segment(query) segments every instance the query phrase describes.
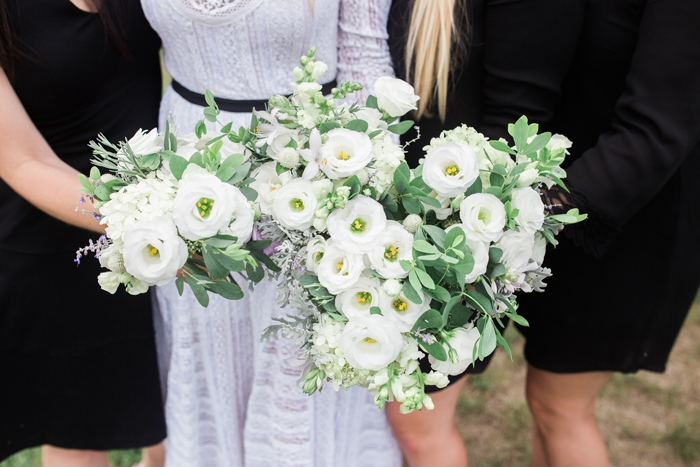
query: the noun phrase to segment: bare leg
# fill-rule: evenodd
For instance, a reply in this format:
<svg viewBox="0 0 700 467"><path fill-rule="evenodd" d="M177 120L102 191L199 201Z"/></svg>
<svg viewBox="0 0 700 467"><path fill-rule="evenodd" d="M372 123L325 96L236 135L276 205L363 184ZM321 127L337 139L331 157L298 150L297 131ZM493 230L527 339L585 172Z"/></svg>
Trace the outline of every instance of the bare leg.
<svg viewBox="0 0 700 467"><path fill-rule="evenodd" d="M142 457L140 462L134 465L134 467L164 467L164 459L165 453L164 444L162 441L161 443L151 446L143 448L142 453Z"/></svg>
<svg viewBox="0 0 700 467"><path fill-rule="evenodd" d="M387 415L395 436L402 449L410 467L467 467L467 451L455 422L456 405L460 392L467 380L466 376L441 391L431 394L435 408L431 410L423 410L403 415L399 411L399 403L395 402L389 403L387 407Z"/></svg>
<svg viewBox="0 0 700 467"><path fill-rule="evenodd" d="M530 365L528 369L526 388L527 399L536 427L537 432L533 438L533 467L603 467L609 465L606 445L595 419L595 402L599 391L607 382L613 373L607 372L593 372L570 374L559 374L537 369ZM541 442L540 447L535 444Z"/></svg>
<svg viewBox="0 0 700 467"><path fill-rule="evenodd" d="M60 448L48 445L42 446L42 467L108 467L106 452L102 451L77 450Z"/></svg>

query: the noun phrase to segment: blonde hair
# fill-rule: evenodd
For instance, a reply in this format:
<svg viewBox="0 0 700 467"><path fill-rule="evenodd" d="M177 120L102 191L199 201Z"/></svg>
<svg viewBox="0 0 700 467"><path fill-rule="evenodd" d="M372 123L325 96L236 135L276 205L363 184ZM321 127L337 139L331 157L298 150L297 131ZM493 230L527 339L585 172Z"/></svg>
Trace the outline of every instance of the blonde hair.
<svg viewBox="0 0 700 467"><path fill-rule="evenodd" d="M431 110L437 99L437 108L440 119L445 121L449 85L450 67L452 60L452 45L458 37L456 30L455 17L455 0L415 0L413 6L406 46L406 76L408 81L412 83L417 94L420 98L415 115L416 119L432 116Z"/></svg>

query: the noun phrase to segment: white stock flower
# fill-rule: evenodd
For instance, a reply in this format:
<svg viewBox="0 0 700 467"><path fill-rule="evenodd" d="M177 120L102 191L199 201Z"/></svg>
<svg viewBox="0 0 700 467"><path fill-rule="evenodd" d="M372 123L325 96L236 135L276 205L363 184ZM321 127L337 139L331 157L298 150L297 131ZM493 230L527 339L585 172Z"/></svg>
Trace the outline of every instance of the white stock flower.
<svg viewBox="0 0 700 467"><path fill-rule="evenodd" d="M276 162L268 162L261 165L252 172L251 177L255 179L250 185L258 194L257 201L260 207L262 213L272 215L272 208L278 189L291 180L291 174L287 171L277 175Z"/></svg>
<svg viewBox="0 0 700 467"><path fill-rule="evenodd" d="M376 243L383 234L387 225L387 219L382 205L369 197L358 195L357 197L349 201L344 208L335 210L327 217L327 226L328 232L338 246L353 253L366 253L373 249Z"/></svg>
<svg viewBox="0 0 700 467"><path fill-rule="evenodd" d="M365 268L362 255L349 253L337 247L333 242L329 242L326 247L325 253L316 267L319 282L332 294L336 295L345 290L347 290L356 284Z"/></svg>
<svg viewBox="0 0 700 467"><path fill-rule="evenodd" d="M474 152L466 143L456 142L448 142L432 148L426 153L422 174L424 182L438 194L447 197L455 197L464 193L474 182L479 175L479 170Z"/></svg>
<svg viewBox="0 0 700 467"><path fill-rule="evenodd" d="M320 150L321 159L320 168L328 178L334 180L340 178L348 177L367 166L372 161L372 142L366 134L343 128L337 128L327 132L327 139Z"/></svg>
<svg viewBox="0 0 700 467"><path fill-rule="evenodd" d="M538 192L527 186L522 188L516 188L512 190L511 199L511 205L519 211L515 218L515 222L521 229L528 233L533 234L541 229L544 221L544 205Z"/></svg>
<svg viewBox="0 0 700 467"><path fill-rule="evenodd" d="M395 279L389 279L384 281L382 285L382 289L388 296L393 298L398 296L402 291L403 287L402 283Z"/></svg>
<svg viewBox="0 0 700 467"><path fill-rule="evenodd" d="M500 248L503 252L500 262L506 266L518 270L522 269L529 261L533 254L533 249L535 244L534 235L524 231L517 232L513 230L507 230L494 246Z"/></svg>
<svg viewBox="0 0 700 467"><path fill-rule="evenodd" d="M233 221L226 227L221 229L221 233L237 237L237 242L242 244L248 242L252 235L255 213L247 199L238 188L233 187L232 198L235 202L232 214Z"/></svg>
<svg viewBox="0 0 700 467"><path fill-rule="evenodd" d="M486 242L490 242L498 240L501 236L506 223L506 214L504 205L497 197L491 194L481 193L476 193L465 198L460 205L460 218L462 222L462 227L468 235L479 239Z"/></svg>
<svg viewBox="0 0 700 467"><path fill-rule="evenodd" d="M313 185L310 181L299 178L290 181L277 190L274 202L272 206L273 217L283 226L290 229L305 230L312 226L315 218L314 214L318 203L318 201L314 193Z"/></svg>
<svg viewBox="0 0 700 467"><path fill-rule="evenodd" d="M415 323L422 314L430 308L429 302L421 291L416 292L420 298L422 303L418 304L412 302L402 293L395 297L391 297L381 291L380 299L382 314L396 324L396 325L401 332L409 332L413 327Z"/></svg>
<svg viewBox="0 0 700 467"><path fill-rule="evenodd" d="M376 188L379 192L384 192L392 183L395 170L405 159L405 155L403 149L397 145L389 134L385 133L382 137L375 137L372 141L372 155L374 160L371 168L372 177L370 181L370 185Z"/></svg>
<svg viewBox="0 0 700 467"><path fill-rule="evenodd" d="M171 219L163 217L157 217L151 220L139 222L128 228L124 234L123 260L126 271L148 285L164 285L175 279L177 271L184 265L188 257L188 252L186 244L178 235L176 227Z"/></svg>
<svg viewBox="0 0 700 467"><path fill-rule="evenodd" d="M464 372L469 365L473 363L472 357L474 348L480 336L478 329L473 326L469 327L461 327L448 332L450 335L447 339L450 345L457 353L458 362L452 362L449 357L446 361L439 361L429 354L429 361L433 370L449 375L458 375ZM446 353L449 353L449 347L443 342Z"/></svg>
<svg viewBox="0 0 700 467"><path fill-rule="evenodd" d="M374 86L374 90L379 108L385 110L391 117L399 117L404 115L408 112L417 108L416 103L419 99L411 85L402 80L386 76L383 76L376 80Z"/></svg>
<svg viewBox="0 0 700 467"><path fill-rule="evenodd" d="M223 182L217 177L211 173L199 174L186 174L183 177L173 204L173 219L181 235L189 240L197 240L213 236L226 227L232 221L232 214L237 204L236 190L233 186Z"/></svg>
<svg viewBox="0 0 700 467"><path fill-rule="evenodd" d="M360 277L360 279L350 288L337 295L335 299L335 305L339 312L348 318L352 319L370 315L370 308L374 306L379 307L380 299L380 281L376 278Z"/></svg>
<svg viewBox="0 0 700 467"><path fill-rule="evenodd" d="M309 272L316 273L318 263L320 262L324 255L327 245L326 240L320 236L316 236L306 245L306 255L305 264L306 268Z"/></svg>
<svg viewBox="0 0 700 467"><path fill-rule="evenodd" d="M400 264L401 259L411 261L412 255L413 235L406 231L401 224L393 220L389 220L381 236L373 244L371 250L367 252L367 256L373 268L385 278L405 278L409 273L403 269Z"/></svg>
<svg viewBox="0 0 700 467"><path fill-rule="evenodd" d="M355 368L369 370L380 370L395 360L401 351L403 344L401 333L391 321L380 315L372 315L350 320L345 327L339 341L339 345L348 363Z"/></svg>

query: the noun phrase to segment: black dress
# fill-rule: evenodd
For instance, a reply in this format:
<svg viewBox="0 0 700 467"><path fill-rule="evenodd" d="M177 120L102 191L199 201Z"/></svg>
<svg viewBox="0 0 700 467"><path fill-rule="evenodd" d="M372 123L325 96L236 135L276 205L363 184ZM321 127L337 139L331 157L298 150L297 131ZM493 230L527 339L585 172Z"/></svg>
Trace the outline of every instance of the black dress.
<svg viewBox="0 0 700 467"><path fill-rule="evenodd" d="M0 460L24 448L45 444L68 448L102 450L145 446L157 443L166 437L149 295L130 296L122 291L113 296L101 290L96 281L100 268L97 260L84 257L81 266L74 264L75 251L97 235L63 223L34 208L0 180L0 368ZM156 127L160 95L159 40L144 18L138 0L121 2L127 8L126 31L129 56L123 57L106 35L99 15L81 11L68 0L9 0L10 14L15 31L32 58L18 64L12 84L30 118L60 158L83 173L89 172L91 153L86 144L102 131L113 142L132 136L137 129Z"/></svg>
<svg viewBox="0 0 700 467"><path fill-rule="evenodd" d="M555 372L614 371L632 372L641 369L661 372L700 282L700 132L700 2L695 0L485 0L485 74L483 132L490 136L503 136L506 124L525 114L543 130L565 134L573 141L567 183L592 219L575 228L567 228L557 249L549 251L545 263L554 273L544 294L523 294L520 312L528 318L531 327L521 329L527 338L525 356L533 366Z"/></svg>

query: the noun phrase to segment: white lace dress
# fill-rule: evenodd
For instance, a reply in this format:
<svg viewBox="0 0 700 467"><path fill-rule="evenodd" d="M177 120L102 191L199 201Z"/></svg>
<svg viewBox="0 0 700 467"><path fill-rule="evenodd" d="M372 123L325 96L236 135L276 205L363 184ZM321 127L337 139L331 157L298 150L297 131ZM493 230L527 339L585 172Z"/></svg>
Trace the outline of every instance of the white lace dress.
<svg viewBox="0 0 700 467"><path fill-rule="evenodd" d="M160 311L155 317L162 376L166 394L167 423L166 460L167 467L302 466L400 466L400 453L383 413L376 408L366 389L342 390L336 394L329 385L323 392L308 398L295 383L301 371L291 362L299 353L298 346L287 341L259 342L260 331L270 324L272 316L285 314L276 304L275 285L267 282L238 302L211 296L209 308L200 307L189 290L180 298L174 286L159 288L156 295ZM187 88L200 93L209 88L217 97L232 99L265 99L271 95L289 93L293 67L312 44L317 46L317 57L330 65L324 81L329 81L337 74L338 81L353 80L370 86L378 76L392 73L386 38L386 21L391 0L142 0L146 16L163 40L166 67L175 79ZM168 117L180 132L188 133L202 116L202 108L189 103L169 88L162 99L161 128ZM223 114L221 120L248 125L250 114Z"/></svg>

